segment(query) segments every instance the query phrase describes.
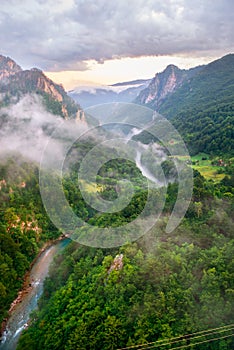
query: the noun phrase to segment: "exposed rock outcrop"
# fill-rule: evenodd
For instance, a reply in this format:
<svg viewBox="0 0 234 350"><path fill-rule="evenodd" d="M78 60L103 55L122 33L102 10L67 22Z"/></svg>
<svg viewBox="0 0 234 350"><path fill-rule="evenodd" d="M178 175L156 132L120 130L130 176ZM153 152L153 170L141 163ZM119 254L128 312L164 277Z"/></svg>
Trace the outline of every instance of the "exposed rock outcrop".
<svg viewBox="0 0 234 350"><path fill-rule="evenodd" d="M0 55L0 79L2 82L8 78L10 76L23 70L22 69L15 61L14 62L11 58Z"/></svg>
<svg viewBox="0 0 234 350"><path fill-rule="evenodd" d="M6 106L11 103L16 103L23 95L32 93L42 95L46 106L49 111L55 114L60 114L65 119L76 118L78 112L82 110L78 103L77 103L68 96L62 85L55 83L44 74L40 69L34 68L28 70L24 70L11 59L0 55L0 94L1 96L0 105Z"/></svg>
<svg viewBox="0 0 234 350"><path fill-rule="evenodd" d="M177 88L181 86L184 81L189 79L196 73L197 73L200 67L193 68L188 70L180 70L177 66L173 65L169 65L163 72L157 73L150 83L148 87L140 92L136 100L136 102L153 108L158 111L163 102L169 94L173 93Z"/></svg>

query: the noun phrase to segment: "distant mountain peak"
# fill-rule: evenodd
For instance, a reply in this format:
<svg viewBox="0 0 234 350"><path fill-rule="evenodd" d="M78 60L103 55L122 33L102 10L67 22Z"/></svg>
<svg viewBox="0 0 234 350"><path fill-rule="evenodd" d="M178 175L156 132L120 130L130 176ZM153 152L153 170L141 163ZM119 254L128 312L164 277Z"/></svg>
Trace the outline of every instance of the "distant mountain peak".
<svg viewBox="0 0 234 350"><path fill-rule="evenodd" d="M150 82L151 79L138 79L136 80L124 82L121 82L110 85L111 86L113 87L118 86L128 86L139 85L143 84L142 85Z"/></svg>
<svg viewBox="0 0 234 350"><path fill-rule="evenodd" d="M44 74L43 71L38 68L34 67L30 69L30 71L39 72Z"/></svg>
<svg viewBox="0 0 234 350"><path fill-rule="evenodd" d="M15 74L16 73L22 71L22 69L15 61L8 57L1 55L0 56L0 80L1 80Z"/></svg>
<svg viewBox="0 0 234 350"><path fill-rule="evenodd" d="M164 72L168 70L177 70L181 71L181 69L177 66L173 64L169 64L164 71Z"/></svg>
<svg viewBox="0 0 234 350"><path fill-rule="evenodd" d="M140 79L138 80L123 82L121 82L114 84L106 86L80 86L68 92L71 97L79 102L83 108L85 108L96 105L106 103L118 102L122 102L129 103L135 100L135 99L142 89L146 88L152 79Z"/></svg>

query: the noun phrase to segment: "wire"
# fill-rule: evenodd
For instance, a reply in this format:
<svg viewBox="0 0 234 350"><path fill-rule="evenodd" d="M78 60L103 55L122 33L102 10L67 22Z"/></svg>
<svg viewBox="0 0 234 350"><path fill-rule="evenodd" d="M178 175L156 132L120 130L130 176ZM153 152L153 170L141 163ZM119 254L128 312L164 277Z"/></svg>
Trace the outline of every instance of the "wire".
<svg viewBox="0 0 234 350"><path fill-rule="evenodd" d="M164 342L165 340L169 341L173 341L177 339L189 338L189 337L200 334L208 333L210 333L216 330L227 328L234 326L234 324L230 324L230 325L223 326L212 329L210 329L202 331L192 333L171 338L158 340L153 342L150 342L142 344L135 345L123 348L118 349L118 350L122 350L133 349L137 347L140 347L157 343L158 342ZM208 335L210 334L206 334Z"/></svg>
<svg viewBox="0 0 234 350"><path fill-rule="evenodd" d="M224 332L222 331L226 331L234 329L229 327L233 327L234 325L234 324L230 324L230 325L223 326L215 328L197 332L192 333L171 338L158 340L153 342L143 343L145 344L139 344L127 347L117 349L120 350L125 350L143 347L154 344L159 343L166 341L167 341L171 342L166 344L165 345L171 344L172 344L171 340L172 341L175 343L179 341L187 338L191 340L192 339L198 338L198 337L194 337L194 335L203 334L199 337ZM163 345L165 344L158 344L161 346L165 346ZM230 329L226 330L224 329L226 328L231 328ZM177 339L179 339L175 342L173 341ZM221 331L220 331L217 330L223 330ZM213 332L216 331L217 331L219 332ZM204 334L207 333L209 334Z"/></svg>
<svg viewBox="0 0 234 350"><path fill-rule="evenodd" d="M191 337L187 338L181 337L183 338L176 341L160 344L151 345L151 346L146 348L142 348L142 350L148 349L152 349L159 346L161 347L164 346L175 344L181 341L186 340L191 340L189 341L196 339L207 336L218 334L222 332L226 332L234 329L234 328L231 328L223 330L216 332L211 332L207 334L203 334L199 336ZM195 345L191 343L190 345Z"/></svg>
<svg viewBox="0 0 234 350"><path fill-rule="evenodd" d="M218 338L214 338L212 339L206 340L199 342L191 344L179 346L177 347L173 347L172 350L188 348L188 347L192 347L196 345L200 345L201 344L210 342L218 340L225 339L230 337L234 337L234 332L233 334L224 336ZM143 350L153 349L154 346L150 346L152 347L148 347ZM167 344L170 345L170 344L171 343Z"/></svg>

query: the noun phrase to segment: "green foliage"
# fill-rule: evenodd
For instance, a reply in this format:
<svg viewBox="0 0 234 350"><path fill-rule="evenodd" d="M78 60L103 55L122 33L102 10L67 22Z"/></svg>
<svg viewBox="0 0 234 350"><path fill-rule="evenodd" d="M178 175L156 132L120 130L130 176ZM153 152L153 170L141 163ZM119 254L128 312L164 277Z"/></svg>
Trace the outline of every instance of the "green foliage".
<svg viewBox="0 0 234 350"><path fill-rule="evenodd" d="M195 170L193 196L189 209L181 225L172 233L165 233L166 221L172 210L178 194L178 183L168 184L166 201L161 220L148 234L134 243L128 243L118 249L98 249L83 247L73 243L67 246L62 254L56 257L44 286L44 293L39 302L39 310L33 313L30 328L23 333L17 349L59 349L63 350L78 349L102 350L113 349L165 339L233 323L234 308L233 297L234 286L233 261L234 245L233 234L234 230L233 215L234 202L233 195L233 163L229 160L225 168L226 176L219 184L207 180ZM0 298L1 317L3 318L22 283L23 276L44 241L57 237L59 233L47 217L40 198L37 167L22 160L10 159L0 166L2 210L0 224ZM129 205L124 209L114 214L99 214L84 201L77 185L77 167L92 145L87 142L73 146L81 151L76 165L63 178L64 193L75 213L90 224L101 227L120 225L133 220L142 210L147 200L145 180L138 169L129 161L113 159L102 167L96 179L100 187L100 195L109 200L114 199L118 189L117 183L121 179L131 179L135 193ZM231 338L203 346L201 349L231 349L234 344ZM173 161L164 161L162 166L167 176L176 176ZM151 190L154 208L149 208L147 215L156 210L161 189ZM116 267L115 260L117 255L121 257L123 264ZM48 175L48 186L52 185L56 178ZM88 190L92 192L92 184L88 183Z"/></svg>
<svg viewBox="0 0 234 350"><path fill-rule="evenodd" d="M188 147L191 154L195 154L201 152L220 155L226 154L233 155L234 149L234 104L232 101L230 104L220 105L216 103L212 108L206 109L201 112L191 111L181 112L173 119L173 123L184 139L184 140Z"/></svg>
<svg viewBox="0 0 234 350"><path fill-rule="evenodd" d="M43 72L38 69L34 69L23 71L16 71L14 75L9 76L6 84L0 84L0 92L3 93L3 98L0 103L0 107L4 107L9 105L9 104L18 102L20 98L27 94L37 94L42 96L42 100L47 110L52 113L64 117L72 118L76 117L76 114L80 106L68 96L64 89L61 85L56 84L51 80L45 76Z"/></svg>
<svg viewBox="0 0 234 350"><path fill-rule="evenodd" d="M62 103L58 101L53 98L49 94L45 93L42 93L38 91L37 93L43 96L43 102L47 110L52 113L56 115L58 115L63 116L62 109Z"/></svg>
<svg viewBox="0 0 234 350"><path fill-rule="evenodd" d="M22 285L25 273L29 268L32 261L35 257L43 243L49 239L56 238L59 234L58 230L54 228L47 216L41 200L38 183L38 170L36 166L25 162L21 159L11 158L0 164L0 200L1 204L0 219L0 282L0 323L6 315L11 303L16 296L19 289Z"/></svg>
<svg viewBox="0 0 234 350"><path fill-rule="evenodd" d="M225 154L233 155L234 149L234 88L233 81L234 77L233 73L234 59L234 55L227 55L221 59L213 62L206 66L201 71L175 91L165 102L161 108L160 112L171 118L173 123L183 137L191 153L195 154L199 152L204 152L210 154Z"/></svg>
<svg viewBox="0 0 234 350"><path fill-rule="evenodd" d="M183 138L192 156L200 152L204 152L209 154L220 155L228 154L233 156L234 152L234 61L234 55L230 54L201 68L195 75L186 80L172 93L167 95L159 108L159 112L170 120ZM151 134L145 130L134 138L146 144L154 141ZM151 108L155 108L153 100Z"/></svg>
<svg viewBox="0 0 234 350"><path fill-rule="evenodd" d="M233 202L229 199L221 199L222 195L219 186L212 182L206 181L199 173L195 171L193 200L189 212L182 225L171 234L165 234L166 214L170 210L177 195L177 185L172 183L169 187L164 218L145 236L135 243L127 244L118 249L97 249L80 246L74 243L69 245L56 259L50 271L50 277L46 280L39 310L34 313L32 324L23 334L18 345L18 349L72 349L113 349L165 339L233 323L234 307L233 299L234 283L233 255L234 251L234 242L233 238L234 224L230 214L233 209ZM231 349L234 344L231 338L204 344L194 349ZM114 262L118 253L124 263L118 269ZM221 191L226 191L225 185ZM179 345L185 344L182 340ZM96 224L98 219L93 219Z"/></svg>
<svg viewBox="0 0 234 350"><path fill-rule="evenodd" d="M234 63L234 55L230 54L205 66L196 74L191 78L183 83L173 94L169 95L162 105L159 112L166 115L171 119L183 111L192 111L196 114L212 108L215 106L229 106L233 104L234 87L233 83L234 73L233 69Z"/></svg>

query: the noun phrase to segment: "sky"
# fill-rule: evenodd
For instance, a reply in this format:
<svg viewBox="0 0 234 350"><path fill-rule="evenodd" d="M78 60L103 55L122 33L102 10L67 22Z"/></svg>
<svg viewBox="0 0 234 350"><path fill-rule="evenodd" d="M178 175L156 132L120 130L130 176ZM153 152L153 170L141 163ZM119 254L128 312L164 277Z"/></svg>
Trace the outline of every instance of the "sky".
<svg viewBox="0 0 234 350"><path fill-rule="evenodd" d="M202 64L207 63L228 53L234 53L234 0L117 0L23 0L1 0L0 13L0 30L1 54L12 58L25 69L36 67L42 69L49 77L62 84L67 90L84 83L107 84L141 78L150 78L163 69L170 63L176 64L181 68L187 68Z"/></svg>

